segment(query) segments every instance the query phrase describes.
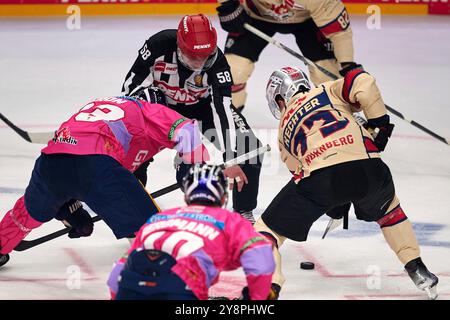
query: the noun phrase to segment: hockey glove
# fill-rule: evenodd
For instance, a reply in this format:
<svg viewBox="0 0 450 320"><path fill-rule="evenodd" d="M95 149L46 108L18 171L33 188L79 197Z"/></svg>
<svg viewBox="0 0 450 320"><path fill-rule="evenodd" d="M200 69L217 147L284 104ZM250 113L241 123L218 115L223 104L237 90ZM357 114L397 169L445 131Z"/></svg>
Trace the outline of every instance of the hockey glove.
<svg viewBox="0 0 450 320"><path fill-rule="evenodd" d="M343 62L345 63L341 63L341 65L342 69L339 72L342 77L344 77L351 71L358 69L364 70L363 66L354 62Z"/></svg>
<svg viewBox="0 0 450 320"><path fill-rule="evenodd" d="M221 26L224 30L230 33L236 33L241 34L247 32L243 25L251 20L248 15L245 11L239 0L230 0L223 3L215 9L217 10Z"/></svg>
<svg viewBox="0 0 450 320"><path fill-rule="evenodd" d="M63 223L67 226L72 227L68 234L69 238L73 238L86 237L90 236L93 232L94 224L91 217L87 211L83 208L81 202L75 200L71 200L62 207L58 213L56 218L59 220L63 220Z"/></svg>
<svg viewBox="0 0 450 320"><path fill-rule="evenodd" d="M386 113L386 115L373 119L369 119L367 123L367 128L365 129L373 130L374 142L375 146L377 147L379 151L384 151L390 137L394 128L394 124L390 123L390 118Z"/></svg>

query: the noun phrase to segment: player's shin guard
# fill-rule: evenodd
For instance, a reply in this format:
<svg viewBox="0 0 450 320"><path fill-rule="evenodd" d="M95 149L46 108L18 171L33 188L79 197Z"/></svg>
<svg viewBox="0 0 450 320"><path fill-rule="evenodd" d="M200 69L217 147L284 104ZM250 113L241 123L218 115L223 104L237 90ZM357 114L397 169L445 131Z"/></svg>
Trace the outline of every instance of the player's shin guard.
<svg viewBox="0 0 450 320"><path fill-rule="evenodd" d="M381 228L384 236L390 247L395 253L403 265L414 259L418 258L420 255L420 249L411 224L399 204L387 213L384 217L377 221Z"/></svg>
<svg viewBox="0 0 450 320"><path fill-rule="evenodd" d="M24 197L22 196L16 203L13 209L7 212L0 223L0 254L6 254L12 251L19 243L22 240L34 229L40 226L43 223L33 219L29 214L25 206Z"/></svg>
<svg viewBox="0 0 450 320"><path fill-rule="evenodd" d="M333 80L331 78L313 66L308 66L311 81L316 85L318 85L324 82ZM340 77L339 72L340 67L338 62L334 59L327 59L325 60L315 61L316 64L320 66L334 74Z"/></svg>
<svg viewBox="0 0 450 320"><path fill-rule="evenodd" d="M278 249L284 242L286 238L278 234L269 228L260 217L254 224L254 228L274 244L273 249L273 253L276 265L275 271L272 277L272 283L279 286L277 291L278 295L281 288L285 281L285 278L282 272L281 265L281 256Z"/></svg>
<svg viewBox="0 0 450 320"><path fill-rule="evenodd" d="M411 224L396 199L391 206L398 204L393 208L384 217L377 221L382 229L383 235L393 251L395 252L401 262L405 265L405 269L415 285L418 289L426 291L430 299L436 299L438 295L436 288L438 282L438 278L426 268L420 257L420 249L418 244Z"/></svg>

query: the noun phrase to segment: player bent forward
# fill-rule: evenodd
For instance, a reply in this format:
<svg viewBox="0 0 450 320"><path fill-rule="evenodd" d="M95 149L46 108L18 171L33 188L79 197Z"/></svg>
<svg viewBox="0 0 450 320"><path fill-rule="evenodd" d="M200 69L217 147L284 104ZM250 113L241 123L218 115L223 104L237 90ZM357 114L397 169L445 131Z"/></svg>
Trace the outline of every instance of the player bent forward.
<svg viewBox="0 0 450 320"><path fill-rule="evenodd" d="M251 223L236 213L223 209L227 200L227 181L220 167L197 164L190 169L183 181L183 189L187 206L176 208L161 212L151 217L138 233L126 257L121 258L113 269L108 281L113 299L120 300L151 300L185 300L208 299L208 289L217 282L221 271L232 271L242 266L249 286L244 288L243 293L252 300L266 300L271 292L271 279L275 266L271 243L254 230Z"/></svg>
<svg viewBox="0 0 450 320"><path fill-rule="evenodd" d="M24 194L6 214L0 222L0 267L8 261L10 252L34 229L55 218L72 227L68 236L74 238L91 235L93 228L93 223L89 214L79 205L73 204L75 200L83 201L104 220L118 239L133 236L151 215L159 211L152 199L132 173L144 162L151 158L165 148L175 149L182 154L186 162L201 162L209 155L201 142L201 134L196 121L186 119L176 112L156 102L164 102L164 96L159 89L148 88L140 90L132 96L110 97L90 102L59 127L54 139L50 140L35 164L30 182Z"/></svg>
<svg viewBox="0 0 450 320"><path fill-rule="evenodd" d="M293 174L293 178L277 195L256 223L255 228L272 240L277 247L281 246L286 238L296 241L306 241L311 226L323 213L343 206L348 203L353 203L357 219L368 221L376 221L380 226L386 240L401 262L416 286L420 289L426 291L431 298L437 298L436 287L439 279L427 269L420 257L420 250L411 224L400 205L399 200L396 196L392 177L388 167L380 158L380 152L384 150L394 126L390 120L374 78L360 67L349 72L343 79L327 82L312 90L307 77L299 68L283 68L272 73L268 82L266 96L271 110L275 117L279 119L279 145L282 160ZM361 126L353 119L352 112L362 111L368 120L366 128ZM281 288L284 281L279 262L273 280ZM281 260L278 251L273 249L277 262ZM377 130L377 135L371 136L371 130Z"/></svg>

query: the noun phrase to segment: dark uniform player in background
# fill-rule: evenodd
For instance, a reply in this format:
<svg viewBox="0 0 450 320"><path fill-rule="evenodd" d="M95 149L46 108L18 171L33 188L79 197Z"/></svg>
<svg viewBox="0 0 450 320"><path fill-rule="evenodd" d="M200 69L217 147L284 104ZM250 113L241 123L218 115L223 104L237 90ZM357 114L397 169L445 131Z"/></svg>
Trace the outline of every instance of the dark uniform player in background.
<svg viewBox="0 0 450 320"><path fill-rule="evenodd" d="M246 0L241 4L239 0L218 0L221 4L217 9L222 28L229 33L225 47L225 55L230 65L234 82L233 91L233 104L239 109L244 107L247 95L245 89L246 83L254 70L254 66L261 53L268 43L244 28L244 23L248 23L270 36L280 33L294 35L298 46L305 57L335 74L343 68L353 64L353 51L352 32L347 11L340 0ZM316 85L329 80L324 74L314 68L309 69L312 82Z"/></svg>
<svg viewBox="0 0 450 320"><path fill-rule="evenodd" d="M437 298L436 287L439 279L427 269L420 257L420 250L411 224L401 207L395 192L393 180L389 169L380 157L380 152L384 150L393 129L379 90L375 83L375 79L359 66L346 74L343 79L323 83L318 88L311 89L307 76L300 69L288 67L276 71L272 74L268 83L266 96L271 110L275 117L280 119L278 140L282 160L294 176L278 194L255 224L257 231L264 233L279 247L286 238L298 241L306 241L311 226L324 213L335 207L351 202L354 206L357 219L378 223L388 244L395 253L418 288L426 291L431 298ZM366 127L362 127L353 119L352 112L363 111L368 121ZM272 281L281 286L284 281L279 265ZM276 258L280 262L278 251L274 251Z"/></svg>
<svg viewBox="0 0 450 320"><path fill-rule="evenodd" d="M200 121L202 133L224 154L224 161L259 147L260 143L251 130L246 120L234 107L231 102L231 87L233 82L229 66L221 50L217 48L217 33L206 16L200 14L183 17L179 24L178 30L164 30L150 37L139 51L139 55L126 77L122 90L124 95L132 92L142 85L147 86L151 84L160 88L165 92L167 103L169 107L186 117ZM233 197L234 210L253 222L252 210L256 207L262 156L260 156L240 165L227 168L224 173L230 179L235 179L237 183L234 188ZM177 179L179 184L188 171L189 165L182 163L178 166ZM144 182L148 163L139 169L140 180Z"/></svg>

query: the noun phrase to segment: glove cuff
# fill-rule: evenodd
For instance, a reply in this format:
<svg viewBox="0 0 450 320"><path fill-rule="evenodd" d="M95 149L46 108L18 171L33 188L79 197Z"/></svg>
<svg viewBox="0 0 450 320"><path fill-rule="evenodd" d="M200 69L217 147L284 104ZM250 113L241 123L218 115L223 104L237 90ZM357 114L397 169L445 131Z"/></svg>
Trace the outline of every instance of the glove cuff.
<svg viewBox="0 0 450 320"><path fill-rule="evenodd" d="M369 119L368 118L367 125L370 128L378 128L389 125L390 121L390 119L389 115L386 114L382 116L377 118Z"/></svg>

